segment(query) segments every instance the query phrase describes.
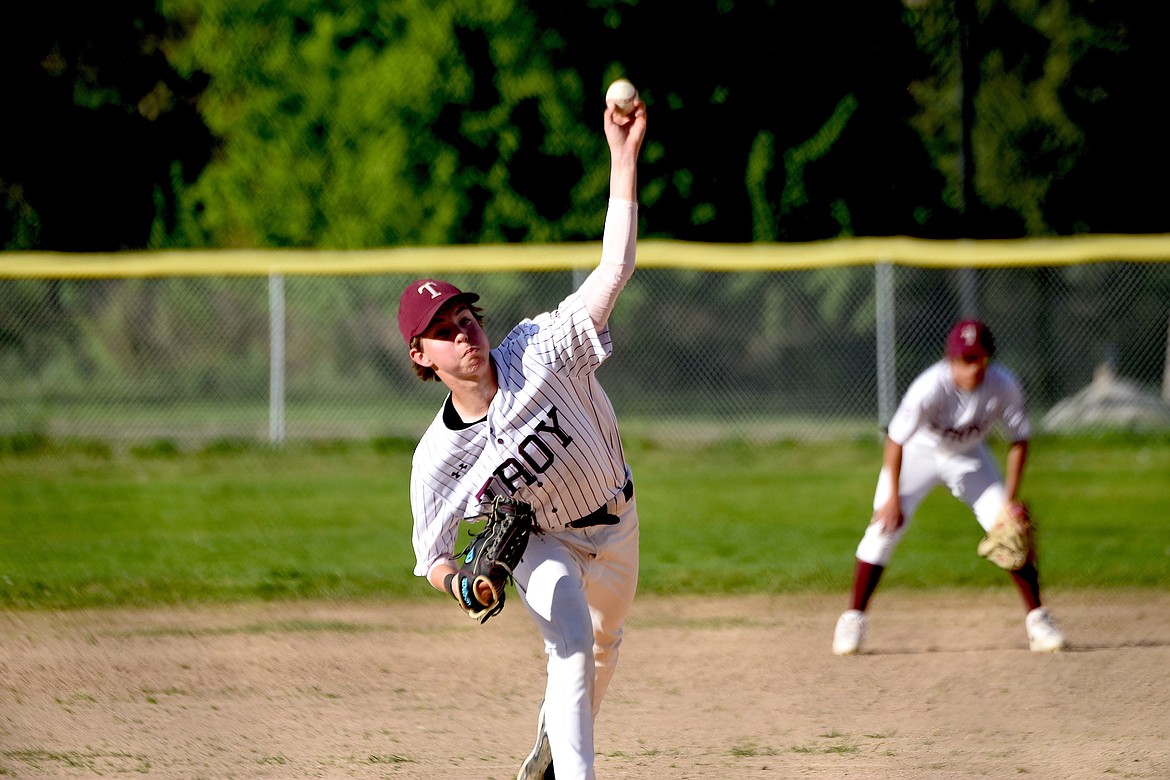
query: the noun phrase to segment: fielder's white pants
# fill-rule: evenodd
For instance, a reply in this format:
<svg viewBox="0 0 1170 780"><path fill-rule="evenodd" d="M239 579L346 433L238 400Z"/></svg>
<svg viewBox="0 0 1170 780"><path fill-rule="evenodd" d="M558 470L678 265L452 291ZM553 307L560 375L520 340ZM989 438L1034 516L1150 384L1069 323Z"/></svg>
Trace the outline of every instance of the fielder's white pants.
<svg viewBox="0 0 1170 780"><path fill-rule="evenodd" d="M558 780L594 780L594 721L617 664L623 627L636 591L639 562L639 531L635 497L613 512L621 518L618 525L563 530L532 536L513 577L518 591L543 639L548 657L544 707L546 728Z"/></svg>
<svg viewBox="0 0 1170 780"><path fill-rule="evenodd" d="M856 557L863 562L883 566L887 565L920 504L936 486L945 485L953 495L969 507L985 531L992 527L1003 504L1006 496L1001 474L986 445L982 444L967 452L957 453L930 447L917 447L909 444L904 447L899 483L899 492L904 522L894 533L884 533L877 524L870 523L857 548ZM884 467L879 475L873 503L875 510L886 503L891 493L891 479Z"/></svg>

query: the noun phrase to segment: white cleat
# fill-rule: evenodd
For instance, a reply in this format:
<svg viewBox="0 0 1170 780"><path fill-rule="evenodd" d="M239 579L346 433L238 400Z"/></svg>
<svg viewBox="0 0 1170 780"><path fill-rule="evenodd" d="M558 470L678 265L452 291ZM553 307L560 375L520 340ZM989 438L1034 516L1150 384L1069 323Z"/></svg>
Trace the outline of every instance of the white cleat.
<svg viewBox="0 0 1170 780"><path fill-rule="evenodd" d="M1030 611L1026 617L1025 624L1028 637L1030 650L1034 652L1056 652L1066 649L1068 645L1063 633L1057 628L1050 614L1046 608L1040 607Z"/></svg>
<svg viewBox="0 0 1170 780"><path fill-rule="evenodd" d="M851 609L843 613L837 621L833 637L832 650L835 655L851 655L858 654L865 635L867 622L865 614L858 610Z"/></svg>
<svg viewBox="0 0 1170 780"><path fill-rule="evenodd" d="M542 701L538 717L538 728L535 744L530 754L526 757L519 770L516 780L555 780L551 750L545 727L544 707Z"/></svg>

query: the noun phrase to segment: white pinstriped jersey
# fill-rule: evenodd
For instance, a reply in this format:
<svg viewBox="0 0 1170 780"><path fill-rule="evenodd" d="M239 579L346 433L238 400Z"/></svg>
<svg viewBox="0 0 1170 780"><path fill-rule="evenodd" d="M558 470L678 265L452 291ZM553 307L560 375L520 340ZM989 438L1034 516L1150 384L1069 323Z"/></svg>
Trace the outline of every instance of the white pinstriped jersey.
<svg viewBox="0 0 1170 780"><path fill-rule="evenodd" d="M410 493L414 524L415 574L424 577L435 564L452 556L461 519L475 515L489 484L533 505L539 525L553 531L598 509L621 490L628 476L612 404L595 378L595 371L613 351L608 326L597 332L580 293L573 293L554 311L520 322L491 353L499 387L485 419L458 430L448 427L441 409L420 441L413 458Z"/></svg>
<svg viewBox="0 0 1170 780"><path fill-rule="evenodd" d="M983 382L972 392L960 390L955 384L949 362L944 360L927 369L911 384L888 426L888 437L897 444L936 447L953 452L966 452L985 441L996 423L1001 421L1011 442L1030 439L1031 427L1026 411L1022 388L1012 372L996 363L989 365Z"/></svg>

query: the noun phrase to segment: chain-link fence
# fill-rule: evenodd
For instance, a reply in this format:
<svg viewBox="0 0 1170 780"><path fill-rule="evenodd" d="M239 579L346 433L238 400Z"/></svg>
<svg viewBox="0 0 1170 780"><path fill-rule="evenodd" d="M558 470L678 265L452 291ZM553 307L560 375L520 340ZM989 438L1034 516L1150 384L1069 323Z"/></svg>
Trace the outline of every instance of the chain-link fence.
<svg viewBox="0 0 1170 780"><path fill-rule="evenodd" d="M616 351L599 375L620 415L625 435L664 441L801 439L876 435L909 382L940 354L945 333L955 318L974 312L991 323L1000 347L999 358L1022 377L1037 427L1085 430L1170 426L1167 382L1170 263L1115 261L959 270L881 263L792 270L698 271L655 262L635 272L611 319ZM433 271L422 266L412 273L310 274L120 278L0 278L0 433L121 441L171 440L185 444L209 440L416 437L434 416L445 390L417 380L394 323L397 299L407 281ZM519 319L553 307L580 282L582 271L492 271L439 274L481 295L493 344Z"/></svg>

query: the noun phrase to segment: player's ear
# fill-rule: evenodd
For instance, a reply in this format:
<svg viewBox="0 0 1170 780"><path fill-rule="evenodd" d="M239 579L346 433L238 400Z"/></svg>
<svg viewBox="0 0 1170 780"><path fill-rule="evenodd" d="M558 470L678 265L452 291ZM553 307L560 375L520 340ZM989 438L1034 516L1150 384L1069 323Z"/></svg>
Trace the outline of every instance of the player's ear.
<svg viewBox="0 0 1170 780"><path fill-rule="evenodd" d="M433 361L419 348L412 346L410 349L410 357L413 362L425 368L433 368Z"/></svg>

